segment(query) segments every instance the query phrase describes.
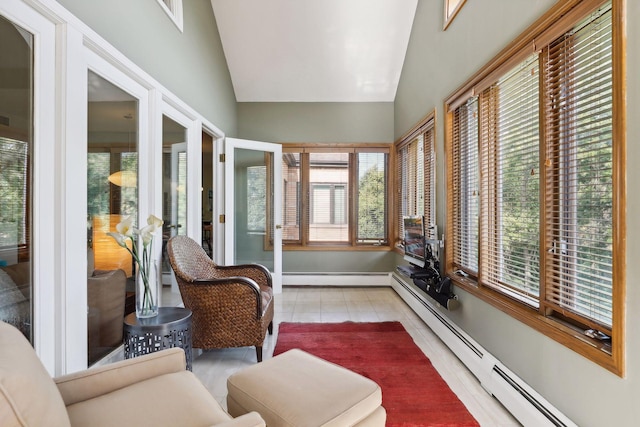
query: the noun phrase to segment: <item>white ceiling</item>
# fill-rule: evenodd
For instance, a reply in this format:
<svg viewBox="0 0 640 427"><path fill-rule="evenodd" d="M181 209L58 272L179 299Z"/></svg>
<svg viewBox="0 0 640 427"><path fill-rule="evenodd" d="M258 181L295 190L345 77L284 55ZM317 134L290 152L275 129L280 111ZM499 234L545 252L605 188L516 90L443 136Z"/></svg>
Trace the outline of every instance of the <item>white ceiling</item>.
<svg viewBox="0 0 640 427"><path fill-rule="evenodd" d="M237 101L242 102L393 102L395 97L418 0L211 0Z"/></svg>

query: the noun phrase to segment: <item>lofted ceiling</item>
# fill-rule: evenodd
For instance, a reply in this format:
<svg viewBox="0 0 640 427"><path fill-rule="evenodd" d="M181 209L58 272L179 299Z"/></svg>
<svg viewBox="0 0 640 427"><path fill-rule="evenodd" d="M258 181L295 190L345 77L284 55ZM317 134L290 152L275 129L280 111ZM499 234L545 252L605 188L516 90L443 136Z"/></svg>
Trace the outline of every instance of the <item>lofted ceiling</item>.
<svg viewBox="0 0 640 427"><path fill-rule="evenodd" d="M417 0L211 0L237 102L394 102L417 5Z"/></svg>

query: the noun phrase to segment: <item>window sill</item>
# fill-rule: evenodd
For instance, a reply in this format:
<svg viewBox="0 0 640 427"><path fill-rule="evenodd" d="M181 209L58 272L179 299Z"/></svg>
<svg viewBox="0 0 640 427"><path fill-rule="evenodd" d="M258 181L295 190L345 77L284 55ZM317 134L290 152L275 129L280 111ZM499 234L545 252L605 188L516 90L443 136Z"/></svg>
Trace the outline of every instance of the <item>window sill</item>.
<svg viewBox="0 0 640 427"><path fill-rule="evenodd" d="M586 336L581 329L560 320L552 316L543 316L536 310L519 303L490 289L479 286L473 279L464 277L454 274L448 274L455 285L503 312L533 328L541 333L617 375L623 378L623 367L621 361L614 358L615 347L613 338L610 344Z"/></svg>

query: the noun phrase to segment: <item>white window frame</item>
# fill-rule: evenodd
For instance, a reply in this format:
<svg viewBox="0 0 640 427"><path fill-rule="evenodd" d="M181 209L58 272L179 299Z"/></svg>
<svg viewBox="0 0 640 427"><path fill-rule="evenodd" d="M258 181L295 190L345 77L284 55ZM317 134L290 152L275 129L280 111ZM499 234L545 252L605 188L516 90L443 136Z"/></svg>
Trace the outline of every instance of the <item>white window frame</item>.
<svg viewBox="0 0 640 427"><path fill-rule="evenodd" d="M182 0L157 0L157 1L165 12L180 31L183 32L183 4Z"/></svg>

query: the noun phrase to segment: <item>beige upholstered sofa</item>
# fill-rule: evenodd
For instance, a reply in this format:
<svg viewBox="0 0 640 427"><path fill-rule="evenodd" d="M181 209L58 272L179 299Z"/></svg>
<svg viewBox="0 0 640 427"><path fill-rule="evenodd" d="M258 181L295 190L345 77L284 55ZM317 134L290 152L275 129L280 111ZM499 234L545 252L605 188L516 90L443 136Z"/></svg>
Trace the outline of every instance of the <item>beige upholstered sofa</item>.
<svg viewBox="0 0 640 427"><path fill-rule="evenodd" d="M13 326L0 321L0 426L6 427L21 426L140 426L266 426L263 420L255 411L234 419L223 411L217 402L191 372L185 370L185 359L183 349L175 348L52 379L23 335Z"/></svg>

